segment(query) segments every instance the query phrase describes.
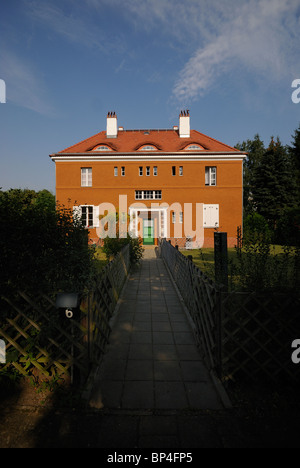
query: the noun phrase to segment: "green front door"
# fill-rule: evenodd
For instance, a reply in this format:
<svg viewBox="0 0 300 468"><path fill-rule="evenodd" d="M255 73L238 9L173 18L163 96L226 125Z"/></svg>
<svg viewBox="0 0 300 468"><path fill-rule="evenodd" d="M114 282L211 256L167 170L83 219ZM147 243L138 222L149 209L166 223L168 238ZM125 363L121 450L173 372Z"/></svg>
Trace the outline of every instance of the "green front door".
<svg viewBox="0 0 300 468"><path fill-rule="evenodd" d="M154 243L154 222L151 220L144 220L143 225L143 244L146 245L153 245Z"/></svg>

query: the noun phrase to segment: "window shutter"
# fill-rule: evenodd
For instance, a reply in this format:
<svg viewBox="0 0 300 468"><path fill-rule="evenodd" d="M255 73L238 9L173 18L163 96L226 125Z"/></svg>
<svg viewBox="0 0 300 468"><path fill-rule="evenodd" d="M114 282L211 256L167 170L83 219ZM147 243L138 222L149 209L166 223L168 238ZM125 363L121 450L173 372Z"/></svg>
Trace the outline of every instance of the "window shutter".
<svg viewBox="0 0 300 468"><path fill-rule="evenodd" d="M214 228L219 227L219 206L218 204L210 205L205 205L204 203L203 208L203 224L204 228Z"/></svg>
<svg viewBox="0 0 300 468"><path fill-rule="evenodd" d="M219 227L219 205L212 205L211 208L211 221L212 227Z"/></svg>
<svg viewBox="0 0 300 468"><path fill-rule="evenodd" d="M86 183L85 170L84 168L81 168L81 186L86 186Z"/></svg>
<svg viewBox="0 0 300 468"><path fill-rule="evenodd" d="M92 168L88 168L87 171L88 172L87 177L88 179L87 184L88 186L92 186Z"/></svg>
<svg viewBox="0 0 300 468"><path fill-rule="evenodd" d="M205 185L209 185L209 167L205 167Z"/></svg>
<svg viewBox="0 0 300 468"><path fill-rule="evenodd" d="M93 227L99 227L100 223L99 216L99 206L93 206Z"/></svg>
<svg viewBox="0 0 300 468"><path fill-rule="evenodd" d="M77 221L81 219L82 213L81 206L73 206L73 217L74 221Z"/></svg>

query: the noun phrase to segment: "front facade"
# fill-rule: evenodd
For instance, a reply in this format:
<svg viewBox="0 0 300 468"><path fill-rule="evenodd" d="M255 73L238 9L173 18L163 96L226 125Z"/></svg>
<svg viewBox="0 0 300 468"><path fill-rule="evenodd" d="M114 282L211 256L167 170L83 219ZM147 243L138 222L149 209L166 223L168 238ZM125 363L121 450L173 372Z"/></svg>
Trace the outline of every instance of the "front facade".
<svg viewBox="0 0 300 468"><path fill-rule="evenodd" d="M107 235L115 235L115 231L110 225L111 213L118 212L118 226L122 234L129 230L132 236L141 236L144 245L157 244L159 238L164 237L180 247L213 247L213 234L216 229L227 233L228 245L233 246L236 241L237 227L242 225L243 198L243 159L246 154L190 128L190 116L188 111L182 111L179 117L179 125L169 129L139 130L127 130L118 126L116 113L107 114L107 129L58 153L49 155L56 165L56 199L59 204L71 208L79 215L89 231L91 241L97 243Z"/></svg>

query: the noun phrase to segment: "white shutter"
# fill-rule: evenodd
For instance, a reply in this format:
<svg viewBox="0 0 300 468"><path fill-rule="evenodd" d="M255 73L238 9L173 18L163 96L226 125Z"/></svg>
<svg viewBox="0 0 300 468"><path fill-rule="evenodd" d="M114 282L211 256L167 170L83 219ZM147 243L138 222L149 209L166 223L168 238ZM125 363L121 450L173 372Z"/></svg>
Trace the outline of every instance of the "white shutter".
<svg viewBox="0 0 300 468"><path fill-rule="evenodd" d="M211 219L212 227L219 227L219 205L212 205L211 208Z"/></svg>
<svg viewBox="0 0 300 468"><path fill-rule="evenodd" d="M205 185L209 185L209 167L205 167Z"/></svg>
<svg viewBox="0 0 300 468"><path fill-rule="evenodd" d="M73 217L74 221L76 221L80 220L80 219L82 215L82 213L81 206L73 206Z"/></svg>
<svg viewBox="0 0 300 468"><path fill-rule="evenodd" d="M209 205L204 204L203 207L203 224L204 228L214 228L219 227L219 205L217 204Z"/></svg>
<svg viewBox="0 0 300 468"><path fill-rule="evenodd" d="M92 185L92 168L88 168L87 171L87 184L90 188Z"/></svg>
<svg viewBox="0 0 300 468"><path fill-rule="evenodd" d="M99 227L100 223L99 216L99 206L93 206L93 227Z"/></svg>

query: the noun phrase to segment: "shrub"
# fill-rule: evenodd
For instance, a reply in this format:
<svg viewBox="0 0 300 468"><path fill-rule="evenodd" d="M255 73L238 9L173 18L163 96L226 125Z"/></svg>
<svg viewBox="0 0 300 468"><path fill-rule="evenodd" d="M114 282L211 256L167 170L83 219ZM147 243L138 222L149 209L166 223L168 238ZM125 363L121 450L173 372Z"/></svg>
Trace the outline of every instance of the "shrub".
<svg viewBox="0 0 300 468"><path fill-rule="evenodd" d="M267 222L263 216L255 212L247 215L244 221L243 241L246 242L254 243L258 242L263 239L266 240L271 240L271 232Z"/></svg>
<svg viewBox="0 0 300 468"><path fill-rule="evenodd" d="M278 222L276 228L275 233L275 237L276 243L283 245L300 246L300 208L294 208L285 212Z"/></svg>
<svg viewBox="0 0 300 468"><path fill-rule="evenodd" d="M300 257L300 250L296 248L286 246L278 251L270 242L268 238L261 236L259 241L253 242L249 240L243 243L243 249L236 248L236 258L230 264L230 272L231 276L230 281L232 288L248 291L272 291L276 292L299 291L300 281L299 275Z"/></svg>
<svg viewBox="0 0 300 468"><path fill-rule="evenodd" d="M88 282L92 271L92 263L93 251L88 245L88 233L78 220L73 220L72 211L63 207L54 207L50 204L32 202L32 198L24 197L24 191L18 190L5 192L0 192L0 261L1 277L0 284L2 293L14 292L20 289L36 294L37 291L45 293L61 290L82 292Z"/></svg>
<svg viewBox="0 0 300 468"><path fill-rule="evenodd" d="M125 245L129 244L130 252L130 261L133 265L139 262L143 255L142 238L134 238L127 234L127 237L122 238L118 237L105 237L104 242L103 250L106 255L107 259L109 260L117 254Z"/></svg>

